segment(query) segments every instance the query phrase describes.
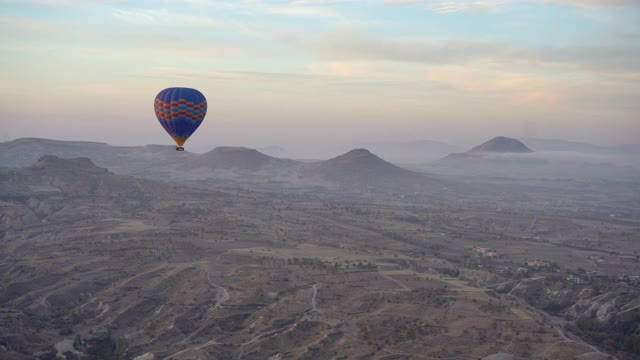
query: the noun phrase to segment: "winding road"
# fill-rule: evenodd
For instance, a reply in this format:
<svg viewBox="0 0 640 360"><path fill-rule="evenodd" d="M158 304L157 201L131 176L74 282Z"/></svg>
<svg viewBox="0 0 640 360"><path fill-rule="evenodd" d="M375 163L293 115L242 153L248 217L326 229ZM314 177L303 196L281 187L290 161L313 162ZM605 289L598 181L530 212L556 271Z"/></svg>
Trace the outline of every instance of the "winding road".
<svg viewBox="0 0 640 360"><path fill-rule="evenodd" d="M211 274L207 271L203 271L206 275L207 281L211 287L216 288L215 305L209 310L215 310L221 307L223 303L227 302L231 298L228 290L224 287L215 283L211 279ZM205 347L220 344L215 340L211 340L204 344L187 348L164 358L165 359L170 359L178 355L190 350L196 350ZM204 323L198 330L192 332L190 336L185 336L180 343L183 344L190 340L196 334L203 328L208 324ZM216 258L216 262L219 262L221 255Z"/></svg>
<svg viewBox="0 0 640 360"><path fill-rule="evenodd" d="M312 294L310 302L312 310L313 311L319 311L317 307L317 285L319 284L313 284L311 288L311 292Z"/></svg>
<svg viewBox="0 0 640 360"><path fill-rule="evenodd" d="M399 286L404 290L408 291L412 290L410 288L403 284L399 281L385 274L384 273L380 268L380 266L378 266L378 273L384 278L391 281Z"/></svg>
<svg viewBox="0 0 640 360"><path fill-rule="evenodd" d="M595 352L609 357L610 355L601 351L595 346L591 344L569 331L565 330L566 320L552 315L545 311L537 308L528 304L525 300L515 296L511 296L514 298L521 304L544 319L546 323L550 324L563 340L562 342L573 343L587 347Z"/></svg>
<svg viewBox="0 0 640 360"><path fill-rule="evenodd" d="M245 347L252 344L257 342L263 338L276 334L280 333L284 333L291 330L297 326L297 322L292 323L277 329L264 332L256 335L249 340L241 344L240 345L240 351L238 355L237 359L241 359L244 355ZM310 307L312 312L317 312L321 311L317 308L317 303L318 283L316 283L311 286L310 291Z"/></svg>
<svg viewBox="0 0 640 360"><path fill-rule="evenodd" d="M173 358L179 355L192 350L199 350L199 349L213 345L219 345L221 344L214 340L212 340L204 344L192 347L187 348L183 350L177 352L164 358L163 360L168 360Z"/></svg>
<svg viewBox="0 0 640 360"><path fill-rule="evenodd" d="M227 289L226 288L214 283L211 279L210 275L211 274L207 272L207 280L212 287L216 288L216 304L213 309L215 309L219 308L222 304L230 299L230 295Z"/></svg>
<svg viewBox="0 0 640 360"><path fill-rule="evenodd" d="M256 342L264 337L279 333L284 333L291 330L297 326L297 322L293 322L293 323L280 328L262 333L255 336L249 340L241 344L240 345L240 351L238 355L237 359L241 359L244 355L244 347L251 344Z"/></svg>

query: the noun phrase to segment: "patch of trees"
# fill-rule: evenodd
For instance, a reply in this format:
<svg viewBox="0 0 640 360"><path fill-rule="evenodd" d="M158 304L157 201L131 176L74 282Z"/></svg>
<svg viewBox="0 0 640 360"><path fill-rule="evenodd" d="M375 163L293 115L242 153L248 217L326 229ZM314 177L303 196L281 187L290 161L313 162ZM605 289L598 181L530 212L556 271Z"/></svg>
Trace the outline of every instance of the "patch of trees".
<svg viewBox="0 0 640 360"><path fill-rule="evenodd" d="M425 225L425 221L416 216L412 215L407 215L403 216L397 216L392 219L396 220L413 224L420 225Z"/></svg>
<svg viewBox="0 0 640 360"><path fill-rule="evenodd" d="M66 351L63 354L67 360L123 360L131 358L126 355L127 343L124 337L116 338L112 335L110 329L100 333L84 339L79 334L75 338L73 344L74 351ZM37 358L40 360L58 360L56 349L51 349Z"/></svg>
<svg viewBox="0 0 640 360"><path fill-rule="evenodd" d="M309 258L305 257L299 258L296 257L287 259L287 265L293 265L312 268L313 269L322 269L326 270L329 269L350 268L354 268L366 270L374 270L378 268L374 263L359 261L361 262L348 262L344 264L322 260L318 258Z"/></svg>
<svg viewBox="0 0 640 360"><path fill-rule="evenodd" d="M128 358L126 355L127 343L124 337L116 338L112 335L111 331L108 328L106 331L85 339L82 339L78 334L74 341L74 348L86 354L88 360L123 360Z"/></svg>
<svg viewBox="0 0 640 360"><path fill-rule="evenodd" d="M543 310L553 314L559 314L566 309L572 305L571 300L567 300L559 301L548 299L544 301L543 301L540 306Z"/></svg>
<svg viewBox="0 0 640 360"><path fill-rule="evenodd" d="M6 194L0 194L0 201L10 202L25 203L26 203L29 198L29 196L21 194L15 193L10 193Z"/></svg>
<svg viewBox="0 0 640 360"><path fill-rule="evenodd" d="M483 304L478 308L483 311L487 312L498 313L506 311L507 307L504 305L499 303L495 303L491 300L487 303Z"/></svg>
<svg viewBox="0 0 640 360"><path fill-rule="evenodd" d="M626 320L612 325L608 325L601 322L595 317L583 316L577 319L575 323L576 327L593 341L605 347L610 350L620 350L629 352L636 355L640 355L640 311L636 311L633 316Z"/></svg>
<svg viewBox="0 0 640 360"><path fill-rule="evenodd" d="M418 319L400 318L387 318L380 323L367 326L367 324L359 324L359 337L370 345L383 347L387 346L391 346L409 341L414 341L421 338L442 334L443 330L424 321Z"/></svg>
<svg viewBox="0 0 640 360"><path fill-rule="evenodd" d="M383 295L387 303L404 303L424 305L428 305L436 307L444 307L449 305L451 298L444 295L451 293L448 289L440 288L428 289L424 288L417 288L407 292L398 293L390 295Z"/></svg>
<svg viewBox="0 0 640 360"><path fill-rule="evenodd" d="M547 295L549 290L558 291L559 293L566 288L567 284L564 280L555 281L551 278L548 278L547 281L538 281L526 283L526 287L522 295L527 302L535 307L543 310L555 315L561 316L563 312L575 302L576 290L573 290L566 294L554 298Z"/></svg>

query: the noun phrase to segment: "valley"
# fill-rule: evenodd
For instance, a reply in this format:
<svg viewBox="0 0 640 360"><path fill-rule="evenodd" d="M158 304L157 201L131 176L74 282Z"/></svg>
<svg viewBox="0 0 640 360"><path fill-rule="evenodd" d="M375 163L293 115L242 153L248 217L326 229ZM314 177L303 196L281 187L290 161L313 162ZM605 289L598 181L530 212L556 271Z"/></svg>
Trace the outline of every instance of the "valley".
<svg viewBox="0 0 640 360"><path fill-rule="evenodd" d="M47 156L26 167L0 172L0 329L0 357L9 359L98 358L97 354L130 359L634 359L640 313L640 246L639 183L581 180L579 189L572 182L450 178L415 173L389 164L367 152L359 151L339 159L337 167L326 161L312 176L323 181L303 186L268 186L238 178L183 182L118 175L94 165L90 159L69 159ZM362 186L361 174L382 180Z"/></svg>

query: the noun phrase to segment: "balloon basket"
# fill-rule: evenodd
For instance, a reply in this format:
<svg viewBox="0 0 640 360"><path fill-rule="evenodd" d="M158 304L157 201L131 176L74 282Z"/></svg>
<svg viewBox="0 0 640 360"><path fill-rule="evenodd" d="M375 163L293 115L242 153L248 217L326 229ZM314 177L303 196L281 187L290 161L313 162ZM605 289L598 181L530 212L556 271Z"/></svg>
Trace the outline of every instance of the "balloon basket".
<svg viewBox="0 0 640 360"><path fill-rule="evenodd" d="M176 151L184 151L184 147L176 147Z"/></svg>

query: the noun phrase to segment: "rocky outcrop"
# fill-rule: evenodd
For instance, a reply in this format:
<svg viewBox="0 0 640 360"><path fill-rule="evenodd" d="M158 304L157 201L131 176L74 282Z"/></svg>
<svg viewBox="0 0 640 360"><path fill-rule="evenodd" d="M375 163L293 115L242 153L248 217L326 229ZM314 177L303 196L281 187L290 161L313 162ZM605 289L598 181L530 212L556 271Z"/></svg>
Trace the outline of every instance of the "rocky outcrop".
<svg viewBox="0 0 640 360"><path fill-rule="evenodd" d="M481 359L484 360L515 360L515 356L510 354L504 353L498 353L496 354L490 355L483 358Z"/></svg>
<svg viewBox="0 0 640 360"><path fill-rule="evenodd" d="M579 285L570 283L559 278L555 279L526 279L513 284L507 284L495 289L499 292L510 294L526 301L532 306L569 321L569 327L586 338L597 344L612 344L631 353L640 354L640 320L640 292L634 289L614 287L614 286L599 290L590 285Z"/></svg>

